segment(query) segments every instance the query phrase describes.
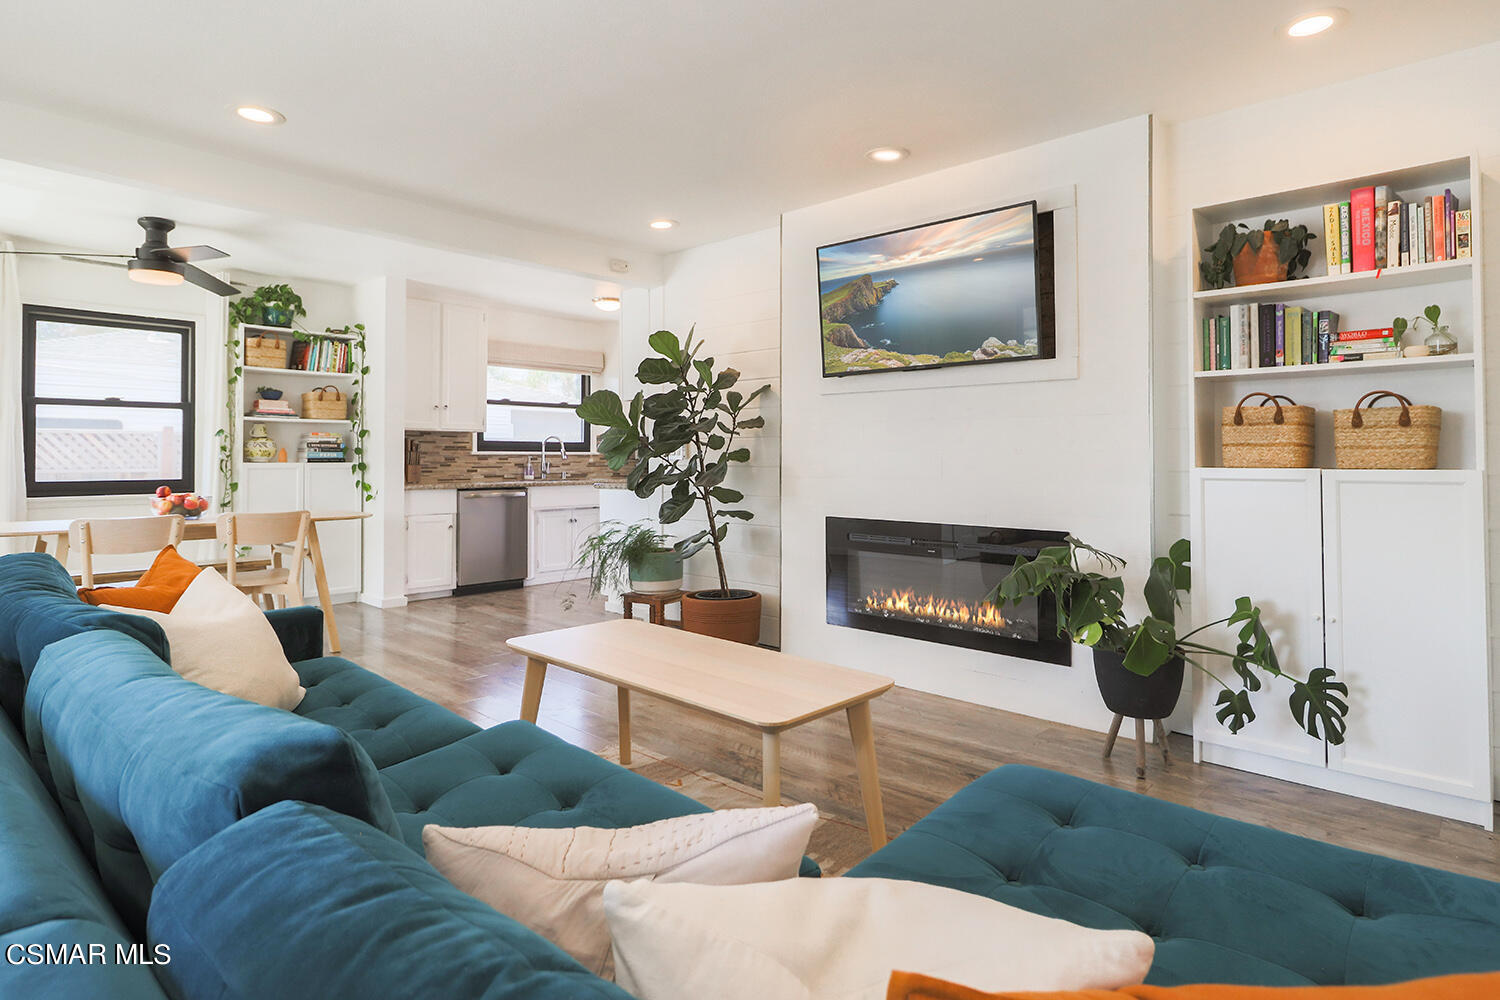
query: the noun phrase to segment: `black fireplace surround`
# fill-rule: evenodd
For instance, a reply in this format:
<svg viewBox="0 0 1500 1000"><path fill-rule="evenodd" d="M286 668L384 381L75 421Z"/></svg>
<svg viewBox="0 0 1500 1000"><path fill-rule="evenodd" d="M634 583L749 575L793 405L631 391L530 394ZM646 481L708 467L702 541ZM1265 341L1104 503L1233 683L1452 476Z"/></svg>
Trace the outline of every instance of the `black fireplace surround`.
<svg viewBox="0 0 1500 1000"><path fill-rule="evenodd" d="M858 518L826 517L826 621L831 624L1022 657L1062 665L1072 663L1071 643L1057 635L1054 602L1034 599L999 610L982 600L1009 572L1017 556L1034 557L1042 548L1063 543L1067 532Z"/></svg>

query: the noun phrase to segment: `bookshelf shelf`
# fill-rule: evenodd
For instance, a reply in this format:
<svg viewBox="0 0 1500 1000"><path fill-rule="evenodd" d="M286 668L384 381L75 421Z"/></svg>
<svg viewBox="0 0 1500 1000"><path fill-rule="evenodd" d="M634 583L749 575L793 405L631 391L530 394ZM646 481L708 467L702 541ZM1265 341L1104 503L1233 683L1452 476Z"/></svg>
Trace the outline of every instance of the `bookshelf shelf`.
<svg viewBox="0 0 1500 1000"><path fill-rule="evenodd" d="M350 426L350 421L346 420L324 419L248 414L242 414L242 420L264 423L278 423Z"/></svg>
<svg viewBox="0 0 1500 1000"><path fill-rule="evenodd" d="M321 333L288 327L280 327L246 323L241 325L240 330L254 330L266 333L285 334L310 338L319 338L339 341L350 342L355 340L355 336L336 333Z"/></svg>
<svg viewBox="0 0 1500 1000"><path fill-rule="evenodd" d="M1194 372L1194 378L1216 380L1349 375L1379 371L1386 373L1403 370L1428 371L1451 368L1471 368L1475 362L1474 353L1460 353L1438 356L1384 359L1349 363L1336 363Z"/></svg>
<svg viewBox="0 0 1500 1000"><path fill-rule="evenodd" d="M273 375L287 375L305 377L340 379L352 379L358 376L353 372L344 373L295 369L275 367L251 366L244 366L243 371L249 373L257 373Z"/></svg>
<svg viewBox="0 0 1500 1000"><path fill-rule="evenodd" d="M1230 303L1295 301L1313 296L1403 288L1444 281L1462 280L1471 277L1476 258L1461 259L1349 274L1324 275L1289 281L1197 291L1193 295L1194 302L1202 303Z"/></svg>

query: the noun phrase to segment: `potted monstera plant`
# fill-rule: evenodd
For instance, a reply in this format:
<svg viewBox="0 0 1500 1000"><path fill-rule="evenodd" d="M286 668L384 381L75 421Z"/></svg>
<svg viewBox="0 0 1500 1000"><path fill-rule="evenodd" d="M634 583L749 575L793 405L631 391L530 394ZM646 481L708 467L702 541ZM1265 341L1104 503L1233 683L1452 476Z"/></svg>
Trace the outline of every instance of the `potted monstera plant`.
<svg viewBox="0 0 1500 1000"><path fill-rule="evenodd" d="M1124 614L1124 585L1121 576L1084 569L1081 561L1088 557L1110 572L1124 569L1124 561L1069 536L1064 544L1042 549L1034 559L1018 558L1007 577L985 599L1000 608L1030 598L1054 600L1058 633L1093 649L1097 682L1108 709L1132 718L1165 719L1172 711L1180 694L1185 663L1222 688L1217 697L1216 719L1235 734L1256 718L1250 695L1263 687L1266 678L1283 678L1291 684L1288 706L1294 719L1310 736L1338 746L1344 740L1347 688L1329 667L1316 667L1304 681L1282 670L1260 610L1248 597L1239 597L1232 613L1180 635L1175 619L1181 596L1190 588L1190 547L1186 538L1173 543L1167 555L1154 559L1143 589L1149 614L1134 623ZM1237 630L1238 643L1231 652L1203 642L1202 634L1225 624ZM1232 675L1211 669L1210 662L1224 660Z"/></svg>
<svg viewBox="0 0 1500 1000"><path fill-rule="evenodd" d="M744 501L744 494L724 484L732 465L749 461L750 449L737 443L742 431L764 426L764 417L743 415L752 402L771 387L765 384L745 395L734 388L741 376L733 368L716 369L713 357L698 357L704 342L694 343L692 330L682 343L674 333L661 329L647 341L656 355L640 362L636 376L643 385L659 387L649 394L638 392L626 408L618 394L607 389L592 393L575 409L587 422L609 428L599 439L598 450L616 472L634 460L625 485L644 499L666 488L658 515L661 525L673 524L698 507L708 528L684 541L689 545L702 541L713 550L719 587L685 593L682 603L683 629L753 644L759 640L762 595L752 590L731 587L721 549L732 520L751 521L754 512L733 506Z"/></svg>

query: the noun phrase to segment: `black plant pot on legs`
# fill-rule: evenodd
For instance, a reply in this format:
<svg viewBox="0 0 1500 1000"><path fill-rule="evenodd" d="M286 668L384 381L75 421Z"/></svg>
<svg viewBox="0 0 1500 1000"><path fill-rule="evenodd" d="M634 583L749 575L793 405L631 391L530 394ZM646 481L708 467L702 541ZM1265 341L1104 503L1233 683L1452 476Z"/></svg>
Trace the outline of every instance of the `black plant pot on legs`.
<svg viewBox="0 0 1500 1000"><path fill-rule="evenodd" d="M1132 718L1136 721L1137 778L1145 778L1145 720L1151 720L1155 728L1155 740L1160 744L1164 761L1168 759L1167 737L1164 722L1174 709L1180 696L1184 678L1184 661L1180 658L1174 658L1149 676L1138 675L1124 666L1123 654L1095 647L1093 651L1096 679L1102 697L1107 707L1115 714L1104 749L1104 758L1110 756L1124 718Z"/></svg>

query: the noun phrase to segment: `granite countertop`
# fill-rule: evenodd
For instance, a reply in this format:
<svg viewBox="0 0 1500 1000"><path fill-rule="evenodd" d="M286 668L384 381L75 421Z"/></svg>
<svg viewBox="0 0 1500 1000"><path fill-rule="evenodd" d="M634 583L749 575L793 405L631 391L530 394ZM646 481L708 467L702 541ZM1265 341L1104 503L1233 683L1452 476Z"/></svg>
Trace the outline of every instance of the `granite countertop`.
<svg viewBox="0 0 1500 1000"><path fill-rule="evenodd" d="M509 488L519 489L524 488L562 486L590 486L601 489L624 489L625 485L623 480L607 480L580 478L573 479L495 480L429 481L412 484L405 484L405 490L447 490Z"/></svg>

